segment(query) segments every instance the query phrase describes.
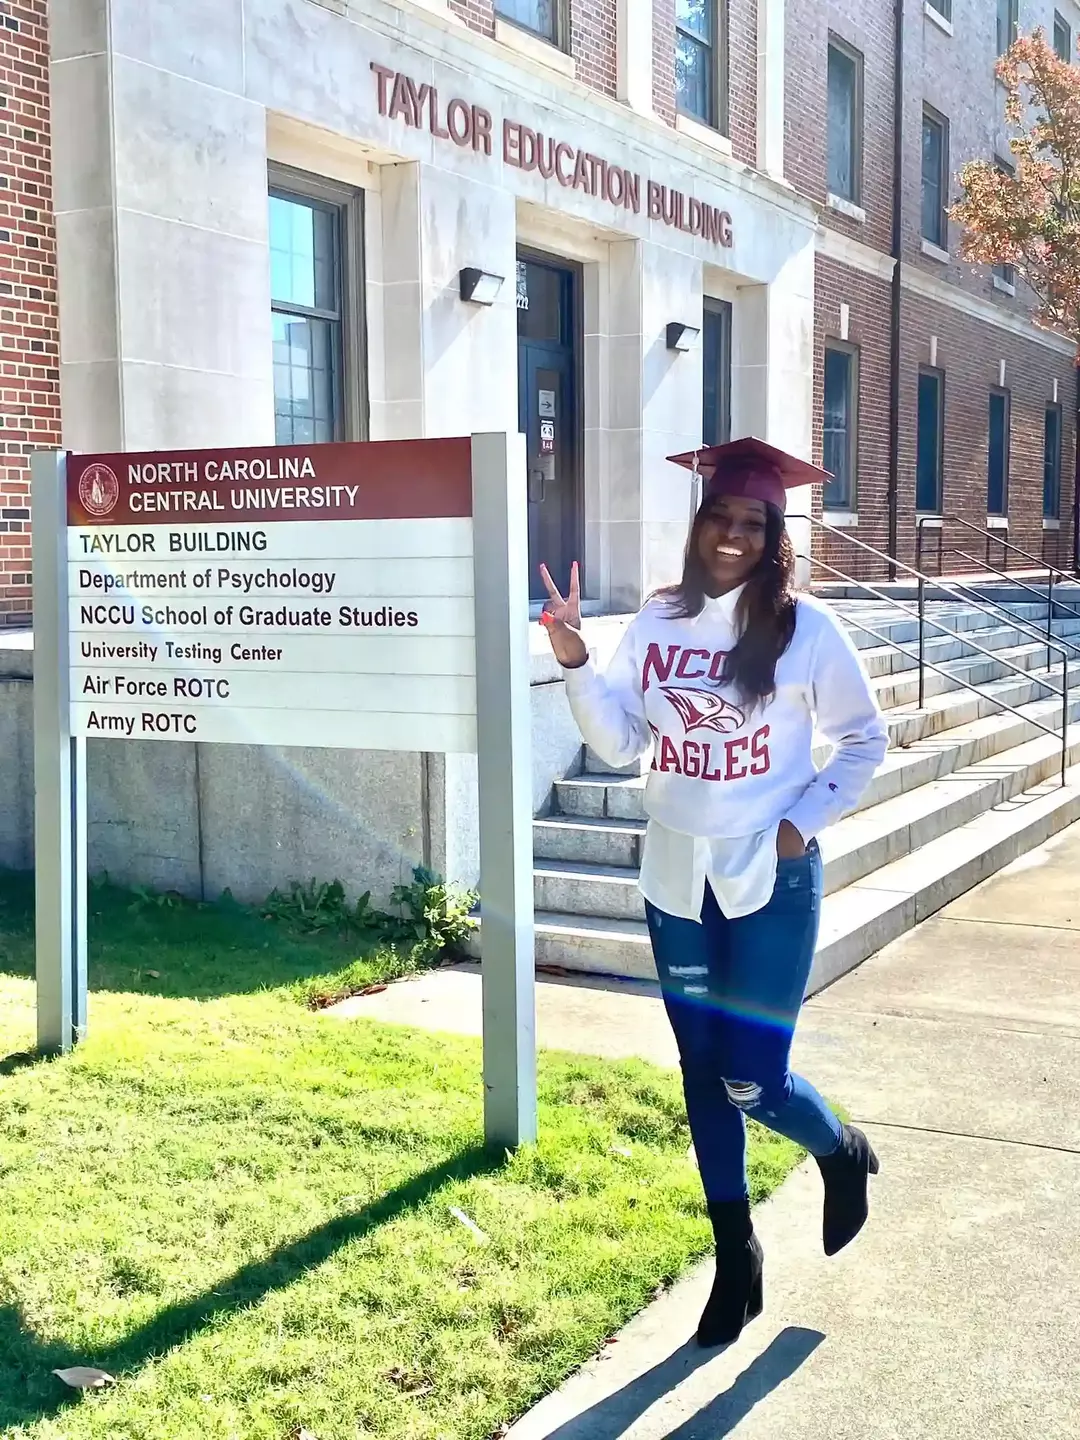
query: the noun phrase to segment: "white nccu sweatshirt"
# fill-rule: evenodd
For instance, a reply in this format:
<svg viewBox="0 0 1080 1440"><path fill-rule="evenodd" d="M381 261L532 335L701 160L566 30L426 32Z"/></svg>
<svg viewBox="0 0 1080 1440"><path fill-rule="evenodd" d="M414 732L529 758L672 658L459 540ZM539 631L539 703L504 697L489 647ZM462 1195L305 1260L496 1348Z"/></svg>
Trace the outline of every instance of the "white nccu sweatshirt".
<svg viewBox="0 0 1080 1440"><path fill-rule="evenodd" d="M648 824L639 885L647 901L668 914L699 920L707 880L724 914L733 919L761 909L772 896L777 871L776 838L780 822L787 818L807 843L855 805L887 750L886 726L854 646L830 608L810 596L799 595L792 643L776 665L776 696L751 711L742 706L732 689L719 683L725 657L737 640L734 613L741 589L708 601L699 617L672 619L662 598L649 601L632 621L604 675L591 662L564 672L570 706L586 743L613 768L622 768L654 747L644 798ZM819 773L811 757L815 731L834 744L833 754Z"/></svg>

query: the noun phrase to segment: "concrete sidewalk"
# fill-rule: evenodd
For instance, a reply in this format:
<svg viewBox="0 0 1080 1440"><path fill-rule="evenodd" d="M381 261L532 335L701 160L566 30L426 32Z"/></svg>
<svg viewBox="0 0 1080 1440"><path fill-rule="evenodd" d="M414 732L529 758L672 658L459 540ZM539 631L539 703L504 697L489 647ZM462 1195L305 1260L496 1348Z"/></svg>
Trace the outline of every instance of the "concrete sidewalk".
<svg viewBox="0 0 1080 1440"><path fill-rule="evenodd" d="M821 1185L812 1163L803 1167L756 1215L766 1255L765 1312L728 1351L700 1353L691 1338L712 1274L706 1266L641 1314L605 1353L511 1429L510 1440L781 1440L1070 1440L1080 1429L1080 826L1051 841L846 977L805 1008L794 1063L868 1130L882 1160L882 1175L873 1183L871 1222L853 1246L829 1262L820 1250ZM656 994L645 986L555 981L539 986L538 1016L541 1044L613 1056L635 1054L674 1064L674 1047ZM479 976L463 970L440 972L348 1006L376 1018L479 1033Z"/></svg>

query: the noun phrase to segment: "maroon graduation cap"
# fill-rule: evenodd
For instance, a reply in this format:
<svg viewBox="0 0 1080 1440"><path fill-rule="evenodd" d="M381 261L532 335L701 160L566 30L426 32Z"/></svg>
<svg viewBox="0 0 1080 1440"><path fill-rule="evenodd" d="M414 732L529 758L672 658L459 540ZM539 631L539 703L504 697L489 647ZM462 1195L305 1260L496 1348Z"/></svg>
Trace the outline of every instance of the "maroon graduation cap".
<svg viewBox="0 0 1080 1440"><path fill-rule="evenodd" d="M719 495L758 499L785 511L787 490L815 483L822 483L832 477L829 472L793 456L754 437L745 437L723 445L711 446L667 457L671 462L684 466L702 478L704 499Z"/></svg>

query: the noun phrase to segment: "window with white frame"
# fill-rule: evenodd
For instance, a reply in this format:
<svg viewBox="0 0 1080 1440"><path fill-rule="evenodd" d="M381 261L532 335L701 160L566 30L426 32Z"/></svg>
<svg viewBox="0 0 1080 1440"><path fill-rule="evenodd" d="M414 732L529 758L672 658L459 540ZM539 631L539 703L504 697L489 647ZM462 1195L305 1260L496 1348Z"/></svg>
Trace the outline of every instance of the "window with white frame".
<svg viewBox="0 0 1080 1440"><path fill-rule="evenodd" d="M921 367L918 374L916 464L916 508L919 513L940 514L942 506L944 450L944 374L941 370L929 367Z"/></svg>
<svg viewBox="0 0 1080 1440"><path fill-rule="evenodd" d="M988 431L987 515L996 517L1008 515L1008 484L1010 437L1010 395L1007 390L996 388L991 391L989 398Z"/></svg>
<svg viewBox="0 0 1080 1440"><path fill-rule="evenodd" d="M1011 263L1001 263L993 267L993 272L1002 285L1015 290L1015 269ZM997 156L995 162L999 171L1010 177L1015 174L1015 168L1011 163Z"/></svg>
<svg viewBox="0 0 1080 1440"><path fill-rule="evenodd" d="M855 508L856 498L858 362L858 352L856 347L831 340L826 343L824 352L823 465L832 477L824 484L823 503L826 509L850 511Z"/></svg>
<svg viewBox="0 0 1080 1440"><path fill-rule="evenodd" d="M727 63L727 0L675 0L675 77L677 106L681 112L726 134L728 126Z"/></svg>
<svg viewBox="0 0 1080 1440"><path fill-rule="evenodd" d="M277 444L307 444L361 437L364 429L358 327L350 321L349 305L359 283L360 196L328 182L277 170L270 173L269 220L275 438Z"/></svg>
<svg viewBox="0 0 1080 1440"><path fill-rule="evenodd" d="M1058 58L1066 62L1070 62L1074 59L1071 28L1068 21L1059 13L1055 11L1053 30L1053 48Z"/></svg>
<svg viewBox="0 0 1080 1440"><path fill-rule="evenodd" d="M1004 54L1018 37L1019 13L1019 0L997 0L997 51L999 55Z"/></svg>
<svg viewBox="0 0 1080 1440"><path fill-rule="evenodd" d="M494 10L496 15L557 45L561 44L565 27L561 13L561 0L496 0Z"/></svg>
<svg viewBox="0 0 1080 1440"><path fill-rule="evenodd" d="M827 183L829 193L855 204L859 204L861 191L862 81L863 59L861 55L835 38L830 38L828 49L827 78Z"/></svg>
<svg viewBox="0 0 1080 1440"><path fill-rule="evenodd" d="M1044 458L1043 517L1049 519L1058 519L1060 514L1062 449L1062 413L1060 405L1055 404L1046 407L1044 423Z"/></svg>
<svg viewBox="0 0 1080 1440"><path fill-rule="evenodd" d="M940 249L947 249L948 239L946 210L949 154L948 133L948 121L929 107L924 107L922 131L921 188L921 214L922 234L925 239Z"/></svg>

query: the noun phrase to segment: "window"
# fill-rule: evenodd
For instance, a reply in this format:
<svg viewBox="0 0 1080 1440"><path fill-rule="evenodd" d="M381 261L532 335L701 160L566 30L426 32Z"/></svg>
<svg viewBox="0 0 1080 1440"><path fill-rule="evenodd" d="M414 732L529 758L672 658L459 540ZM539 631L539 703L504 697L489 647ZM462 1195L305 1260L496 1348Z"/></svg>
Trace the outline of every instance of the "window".
<svg viewBox="0 0 1080 1440"><path fill-rule="evenodd" d="M951 21L952 16L951 13L952 0L927 0L930 6L945 19Z"/></svg>
<svg viewBox="0 0 1080 1440"><path fill-rule="evenodd" d="M823 465L833 478L825 482L823 502L827 509L850 510L854 508L857 449L856 415L858 386L858 358L856 349L831 342L824 349Z"/></svg>
<svg viewBox="0 0 1080 1440"><path fill-rule="evenodd" d="M1060 406L1053 405L1046 408L1044 430L1044 460L1043 515L1049 519L1058 519L1060 515L1060 499L1062 432L1062 414Z"/></svg>
<svg viewBox="0 0 1080 1440"><path fill-rule="evenodd" d="M680 110L705 124L727 133L727 65L726 0L676 0L675 73L677 105Z"/></svg>
<svg viewBox="0 0 1080 1440"><path fill-rule="evenodd" d="M705 298L704 305L702 344L703 356L703 413L702 442L706 445L727 443L730 439L731 355L731 305L723 301Z"/></svg>
<svg viewBox="0 0 1080 1440"><path fill-rule="evenodd" d="M359 225L349 212L359 201L332 185L289 174L290 189L279 188L272 180L269 197L269 217L275 437L277 444L305 444L359 437L362 428L359 385L351 386L352 402L347 406L345 379L346 348L355 328L348 323L346 297L356 291L357 275L350 275L350 246L358 242Z"/></svg>
<svg viewBox="0 0 1080 1440"><path fill-rule="evenodd" d="M497 0L494 6L495 14L555 44L560 42L560 0Z"/></svg>
<svg viewBox="0 0 1080 1440"><path fill-rule="evenodd" d="M940 513L942 504L943 454L944 430L944 376L941 371L922 367L918 377L916 510L921 513Z"/></svg>
<svg viewBox="0 0 1080 1440"><path fill-rule="evenodd" d="M1073 51L1071 31L1070 25L1059 13L1055 11L1053 33L1053 48L1058 58L1068 63L1073 60Z"/></svg>
<svg viewBox="0 0 1080 1440"><path fill-rule="evenodd" d="M1003 516L1007 514L1008 502L1009 439L1010 421L1010 392L1003 390L992 390L989 399L988 456L987 483L987 513L991 516Z"/></svg>
<svg viewBox="0 0 1080 1440"><path fill-rule="evenodd" d="M948 166L948 128L946 120L928 108L924 108L922 138L922 189L921 206L922 234L925 239L942 250L947 249L947 220L945 208L946 202Z"/></svg>
<svg viewBox="0 0 1080 1440"><path fill-rule="evenodd" d="M828 46L828 110L827 133L828 189L830 193L857 204L861 187L861 113L862 57L834 40Z"/></svg>
<svg viewBox="0 0 1080 1440"><path fill-rule="evenodd" d="M999 55L1005 53L1017 38L1018 32L1018 6L1019 0L997 0L997 50Z"/></svg>
<svg viewBox="0 0 1080 1440"><path fill-rule="evenodd" d="M1010 262L993 266L993 273L1004 285L1015 288L1015 268ZM1011 177L1015 174L1015 167L1009 162L997 156L996 165L999 171Z"/></svg>

